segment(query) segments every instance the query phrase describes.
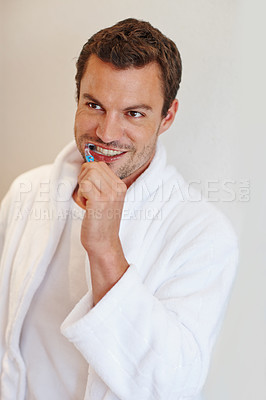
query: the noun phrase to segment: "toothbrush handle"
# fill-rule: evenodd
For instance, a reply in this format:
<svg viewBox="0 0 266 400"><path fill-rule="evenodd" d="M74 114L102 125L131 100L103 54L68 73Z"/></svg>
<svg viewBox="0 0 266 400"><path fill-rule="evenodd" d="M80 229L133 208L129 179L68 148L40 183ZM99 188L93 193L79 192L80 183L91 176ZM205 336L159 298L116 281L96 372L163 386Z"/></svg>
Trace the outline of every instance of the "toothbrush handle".
<svg viewBox="0 0 266 400"><path fill-rule="evenodd" d="M94 157L91 155L85 155L87 162L91 162L94 161Z"/></svg>
<svg viewBox="0 0 266 400"><path fill-rule="evenodd" d="M94 158L90 153L88 148L86 148L85 151L85 157L87 161L87 162L91 162L94 161Z"/></svg>

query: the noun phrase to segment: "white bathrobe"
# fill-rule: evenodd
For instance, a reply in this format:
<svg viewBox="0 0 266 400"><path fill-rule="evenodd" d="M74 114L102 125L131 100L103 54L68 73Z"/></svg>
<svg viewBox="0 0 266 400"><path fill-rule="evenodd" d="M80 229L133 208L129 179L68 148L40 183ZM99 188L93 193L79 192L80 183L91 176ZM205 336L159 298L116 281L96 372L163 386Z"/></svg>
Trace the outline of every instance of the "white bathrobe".
<svg viewBox="0 0 266 400"><path fill-rule="evenodd" d="M88 363L89 370L85 400L166 400L197 399L205 381L210 361L210 354L222 321L235 273L237 260L237 242L229 222L224 216L187 185L174 168L166 165L165 149L159 144L151 166L127 190L120 230L120 237L125 255L130 267L119 281L96 306L92 307L91 287L62 324L61 331L79 350ZM14 182L2 203L0 218L0 246L1 256L0 279L0 352L1 377L0 400L24 400L26 388L26 372L20 349L20 338L23 322L35 292L41 283L59 242L82 160L73 142L59 154L53 165L43 166L20 176ZM89 263L87 259L87 272L89 275Z"/></svg>

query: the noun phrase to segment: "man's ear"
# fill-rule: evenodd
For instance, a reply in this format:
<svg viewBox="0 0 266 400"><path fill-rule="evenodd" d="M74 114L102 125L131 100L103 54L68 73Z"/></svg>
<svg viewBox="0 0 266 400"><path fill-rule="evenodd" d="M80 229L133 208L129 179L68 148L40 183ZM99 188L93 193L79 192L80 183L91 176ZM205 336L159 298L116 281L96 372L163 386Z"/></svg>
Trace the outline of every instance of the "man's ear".
<svg viewBox="0 0 266 400"><path fill-rule="evenodd" d="M179 104L177 99L175 99L168 110L167 115L163 118L159 131L159 135L167 130L168 130L174 121L178 108Z"/></svg>

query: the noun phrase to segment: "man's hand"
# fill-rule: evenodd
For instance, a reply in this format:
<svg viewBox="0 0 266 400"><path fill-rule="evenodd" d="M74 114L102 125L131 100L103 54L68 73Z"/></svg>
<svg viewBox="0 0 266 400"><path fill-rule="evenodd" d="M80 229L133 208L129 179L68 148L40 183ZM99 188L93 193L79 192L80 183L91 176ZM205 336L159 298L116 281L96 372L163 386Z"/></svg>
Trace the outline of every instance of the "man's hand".
<svg viewBox="0 0 266 400"><path fill-rule="evenodd" d="M83 163L78 180L78 187L74 194L74 200L82 207L86 210L82 225L81 234L81 241L88 254L90 262L94 305L100 300L122 276L128 267L123 251L119 237L119 230L124 201L127 188L126 184L116 176L108 166L104 162Z"/></svg>

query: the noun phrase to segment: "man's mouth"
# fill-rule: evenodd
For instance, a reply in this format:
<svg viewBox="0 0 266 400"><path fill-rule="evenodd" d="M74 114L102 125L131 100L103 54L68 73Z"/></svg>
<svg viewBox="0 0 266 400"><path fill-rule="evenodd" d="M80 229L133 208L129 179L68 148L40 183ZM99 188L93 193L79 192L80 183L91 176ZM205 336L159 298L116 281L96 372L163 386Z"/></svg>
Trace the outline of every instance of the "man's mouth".
<svg viewBox="0 0 266 400"><path fill-rule="evenodd" d="M119 150L105 148L91 143L87 143L87 148L89 148L89 154L93 157L94 161L103 161L107 163L108 164L119 159L121 157L127 152Z"/></svg>
<svg viewBox="0 0 266 400"><path fill-rule="evenodd" d="M101 154L107 156L114 156L119 155L125 152L121 151L114 150L103 148L99 146L95 146L95 144L93 149L90 149L97 154Z"/></svg>

